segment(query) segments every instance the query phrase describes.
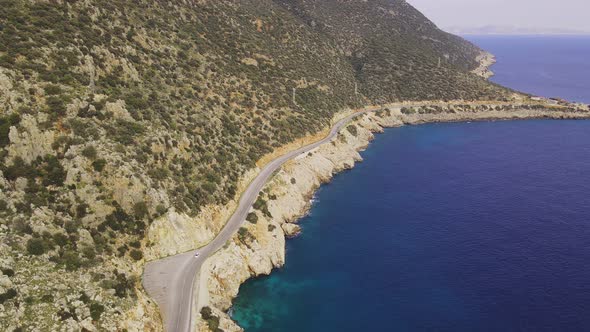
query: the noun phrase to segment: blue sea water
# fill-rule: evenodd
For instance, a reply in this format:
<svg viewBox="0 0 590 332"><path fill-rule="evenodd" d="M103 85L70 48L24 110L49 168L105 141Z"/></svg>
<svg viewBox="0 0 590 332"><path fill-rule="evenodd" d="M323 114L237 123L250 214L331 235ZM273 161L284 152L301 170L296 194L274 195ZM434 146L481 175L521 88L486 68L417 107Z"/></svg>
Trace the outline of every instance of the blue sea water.
<svg viewBox="0 0 590 332"><path fill-rule="evenodd" d="M558 97L577 102L590 103L590 36L467 36L468 39L484 49L492 52L496 57L498 61L491 69L497 74L491 80L520 91L546 97Z"/></svg>
<svg viewBox="0 0 590 332"><path fill-rule="evenodd" d="M301 220L303 235L287 242L287 264L267 277L253 279L243 285L232 309L232 317L248 332L273 331L590 331L590 127L590 121L531 121L434 124L387 129L362 155L365 161L349 171L340 174L319 190L311 214ZM504 77L499 63L496 69L498 79ZM506 56L499 61L511 61Z"/></svg>

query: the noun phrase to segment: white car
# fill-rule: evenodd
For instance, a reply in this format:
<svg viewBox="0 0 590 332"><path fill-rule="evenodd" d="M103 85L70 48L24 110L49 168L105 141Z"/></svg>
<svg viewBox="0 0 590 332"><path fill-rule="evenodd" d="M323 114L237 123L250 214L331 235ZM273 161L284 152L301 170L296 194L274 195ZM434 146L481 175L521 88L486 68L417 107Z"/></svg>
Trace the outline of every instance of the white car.
<svg viewBox="0 0 590 332"><path fill-rule="evenodd" d="M199 253L197 252L196 252L194 257L197 258L195 257L199 257Z"/></svg>

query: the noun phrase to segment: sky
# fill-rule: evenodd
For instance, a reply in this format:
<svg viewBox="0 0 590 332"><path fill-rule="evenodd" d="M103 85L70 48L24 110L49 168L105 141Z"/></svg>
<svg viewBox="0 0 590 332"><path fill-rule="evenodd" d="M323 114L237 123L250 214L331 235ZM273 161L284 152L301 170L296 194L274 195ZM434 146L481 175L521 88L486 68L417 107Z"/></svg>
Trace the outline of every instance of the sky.
<svg viewBox="0 0 590 332"><path fill-rule="evenodd" d="M524 28L530 28L550 32L558 30L573 30L590 32L590 0L406 0L433 21L441 28L448 30L453 27L468 28L477 28L490 25L497 26L508 26Z"/></svg>

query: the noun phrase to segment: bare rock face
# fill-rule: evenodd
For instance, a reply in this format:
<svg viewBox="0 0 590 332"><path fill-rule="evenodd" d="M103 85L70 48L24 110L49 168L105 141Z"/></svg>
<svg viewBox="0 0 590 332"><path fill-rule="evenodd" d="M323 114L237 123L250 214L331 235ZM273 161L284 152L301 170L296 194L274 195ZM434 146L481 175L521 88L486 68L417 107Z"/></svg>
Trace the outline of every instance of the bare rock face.
<svg viewBox="0 0 590 332"><path fill-rule="evenodd" d="M11 144L8 150L10 158L18 157L22 158L25 162L30 163L38 157L42 157L53 152L51 146L54 140L55 134L53 131L44 131L39 128L37 120L35 117L28 115L23 115L20 126L20 130L15 127L10 127L9 137Z"/></svg>
<svg viewBox="0 0 590 332"><path fill-rule="evenodd" d="M133 119L127 110L125 106L125 101L121 100L117 100L116 102L108 102L105 104L105 108L104 110L105 114L109 114L108 113L112 114L114 118L123 120L132 121L133 121Z"/></svg>
<svg viewBox="0 0 590 332"><path fill-rule="evenodd" d="M299 225L291 223L285 223L281 225L281 227L288 238L290 238L298 236L301 232L301 228Z"/></svg>

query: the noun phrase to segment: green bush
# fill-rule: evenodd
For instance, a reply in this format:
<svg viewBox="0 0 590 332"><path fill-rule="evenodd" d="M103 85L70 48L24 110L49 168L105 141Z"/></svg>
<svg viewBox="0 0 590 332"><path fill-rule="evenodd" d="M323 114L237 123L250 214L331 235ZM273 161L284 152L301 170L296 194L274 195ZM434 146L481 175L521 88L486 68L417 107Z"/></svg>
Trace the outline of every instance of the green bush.
<svg viewBox="0 0 590 332"><path fill-rule="evenodd" d="M45 249L44 242L42 239L38 238L32 238L28 240L27 245L27 252L31 255L41 255L45 253Z"/></svg>
<svg viewBox="0 0 590 332"><path fill-rule="evenodd" d="M53 303L54 299L54 296L51 294L46 294L42 296L40 300L44 303Z"/></svg>
<svg viewBox="0 0 590 332"><path fill-rule="evenodd" d="M10 127L12 126L16 126L20 121L20 116L17 114L12 114L6 117L0 117L0 148L2 148L6 146L10 143L8 135L9 135Z"/></svg>
<svg viewBox="0 0 590 332"><path fill-rule="evenodd" d="M207 322L208 326L211 331L217 331L219 328L219 324L220 320L218 316L213 315L211 308L207 306L206 306L202 308L200 312L203 319Z"/></svg>
<svg viewBox="0 0 590 332"><path fill-rule="evenodd" d="M78 232L78 230L81 226L81 225L80 221L76 220L69 220L65 222L64 227L64 228L68 234L74 234Z"/></svg>
<svg viewBox="0 0 590 332"><path fill-rule="evenodd" d="M39 173L36 168L35 168L30 165L25 163L21 157L15 157L13 160L13 165L4 167L3 172L6 179L10 181L13 181L20 177L31 179L34 179Z"/></svg>
<svg viewBox="0 0 590 332"><path fill-rule="evenodd" d="M0 199L0 211L6 211L8 208L8 203L4 200Z"/></svg>
<svg viewBox="0 0 590 332"><path fill-rule="evenodd" d="M5 292L1 294L0 295L0 304L2 304L6 301L14 298L17 296L17 292L15 289L11 288Z"/></svg>
<svg viewBox="0 0 590 332"><path fill-rule="evenodd" d="M143 258L143 254L140 250L134 249L132 250L131 250L129 254L135 261L138 261L142 259Z"/></svg>
<svg viewBox="0 0 590 332"><path fill-rule="evenodd" d="M143 126L137 123L131 121L121 120L117 120L115 126L109 128L109 135L116 141L122 144L127 145L134 143L136 137L142 134L145 130Z"/></svg>
<svg viewBox="0 0 590 332"><path fill-rule="evenodd" d="M354 125L349 125L348 127L347 125L347 130L354 136L356 137L358 134L357 127Z"/></svg>
<svg viewBox="0 0 590 332"><path fill-rule="evenodd" d="M56 156L47 155L45 159L46 163L42 173L43 179L43 183L45 186L52 185L58 186L62 186L65 180L66 173L63 167L59 161Z"/></svg>
<svg viewBox="0 0 590 332"><path fill-rule="evenodd" d="M58 95L62 93L62 90L60 86L53 84L48 84L48 85L44 87L45 94L48 95Z"/></svg>
<svg viewBox="0 0 590 332"><path fill-rule="evenodd" d="M4 268L0 270L2 271L2 273L7 276L10 277L14 276L15 274L14 270L10 268Z"/></svg>
<svg viewBox="0 0 590 332"><path fill-rule="evenodd" d="M133 210L134 214L137 219L142 219L148 215L149 211L146 203L142 201L135 204L134 203Z"/></svg>
<svg viewBox="0 0 590 332"><path fill-rule="evenodd" d="M59 96L49 96L46 100L47 105L50 113L53 117L62 116L66 114L66 103L64 99L63 99Z"/></svg>
<svg viewBox="0 0 590 332"><path fill-rule="evenodd" d="M254 209L261 210L266 206L266 202L263 198L259 196L253 205Z"/></svg>
<svg viewBox="0 0 590 332"><path fill-rule="evenodd" d="M82 150L82 155L87 158L91 160L94 160L97 156L97 151L95 147L93 146L88 146Z"/></svg>
<svg viewBox="0 0 590 332"><path fill-rule="evenodd" d="M66 270L70 271L74 271L81 267L82 263L79 256L75 251L68 250L63 253L63 254L61 258L61 262L65 265Z"/></svg>
<svg viewBox="0 0 590 332"><path fill-rule="evenodd" d="M407 115L413 114L417 112L412 108L403 107L401 110L401 113Z"/></svg>
<svg viewBox="0 0 590 332"><path fill-rule="evenodd" d="M98 172L102 172L102 171L106 165L106 163L107 163L105 159L97 159L99 160L95 160L92 164L94 170Z"/></svg>
<svg viewBox="0 0 590 332"><path fill-rule="evenodd" d="M63 233L60 232L58 233L53 234L53 241L58 245L61 247L63 247L68 244L69 238Z"/></svg>
<svg viewBox="0 0 590 332"><path fill-rule="evenodd" d="M102 304L95 302L93 302L90 306L90 311L91 317L93 321L99 321L102 314L105 310L105 308Z"/></svg>
<svg viewBox="0 0 590 332"><path fill-rule="evenodd" d="M254 224L256 224L258 220L258 217L256 213L255 212L251 212L247 215L246 220Z"/></svg>

